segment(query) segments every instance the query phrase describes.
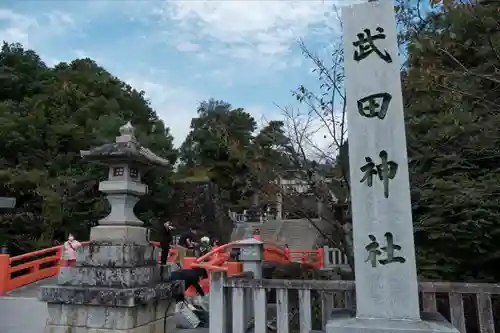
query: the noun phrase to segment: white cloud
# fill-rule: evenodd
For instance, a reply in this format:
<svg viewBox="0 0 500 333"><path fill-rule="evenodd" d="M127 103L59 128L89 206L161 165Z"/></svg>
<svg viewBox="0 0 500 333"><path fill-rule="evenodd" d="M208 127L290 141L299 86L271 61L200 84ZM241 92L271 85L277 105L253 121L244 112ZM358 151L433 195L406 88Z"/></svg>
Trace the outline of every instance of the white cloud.
<svg viewBox="0 0 500 333"><path fill-rule="evenodd" d="M170 84L147 79L134 75L128 77L124 76L124 80L133 87L139 90L144 90L147 98L151 101L152 106L156 111L158 115L164 122L166 127L169 127L171 132L174 137L174 142L175 146L180 146L189 132L190 128L191 119L196 116L196 110L198 105L202 98L192 91L188 89L183 88L178 85L174 86Z"/></svg>
<svg viewBox="0 0 500 333"><path fill-rule="evenodd" d="M310 1L293 0L287 1L213 1L168 1L153 9L153 13L167 23L164 28L174 45L179 45L183 43L209 44L204 49L203 59L210 57L215 61L220 60L221 56L241 62L251 62L253 71L257 70L257 65L266 71L272 68L279 70L291 66L297 66L298 62L292 57L291 50L295 45L298 39L313 35L317 41L320 36L331 40L339 32L338 15L334 6L359 2L362 0ZM229 62L225 61L223 67Z"/></svg>
<svg viewBox="0 0 500 333"><path fill-rule="evenodd" d="M187 41L182 41L184 42L180 42L176 47L179 51L184 52L196 51L200 49L200 46L197 44Z"/></svg>
<svg viewBox="0 0 500 333"><path fill-rule="evenodd" d="M72 17L72 16L67 13L55 10L44 15L48 21L49 25L54 29L59 29L60 32L65 32L65 30L69 27L75 28L75 22Z"/></svg>
<svg viewBox="0 0 500 333"><path fill-rule="evenodd" d="M57 10L37 15L26 15L20 14L8 9L4 9L0 8L0 39L9 42L20 42L26 47L34 47L34 44L46 42L46 38L59 34L68 33L68 30L75 30L75 23L71 15Z"/></svg>
<svg viewBox="0 0 500 333"><path fill-rule="evenodd" d="M29 31L38 27L38 23L35 19L31 17L18 14L10 10L6 9L0 9L0 22L2 27L0 30L0 39L9 42L20 42L25 45L29 44Z"/></svg>
<svg viewBox="0 0 500 333"><path fill-rule="evenodd" d="M331 21L328 14L332 11L333 2L315 1L173 1L168 3L167 12L173 20L179 22L182 27L189 29L197 29L199 37L211 37L223 43L240 43L258 46L285 46L299 36L303 35L311 24L322 23L327 24Z"/></svg>
<svg viewBox="0 0 500 333"><path fill-rule="evenodd" d="M261 129L267 125L268 121L266 115L269 115L269 109L263 106L259 105L250 105L252 106L245 107L245 111L249 113L254 119L257 125L257 131Z"/></svg>

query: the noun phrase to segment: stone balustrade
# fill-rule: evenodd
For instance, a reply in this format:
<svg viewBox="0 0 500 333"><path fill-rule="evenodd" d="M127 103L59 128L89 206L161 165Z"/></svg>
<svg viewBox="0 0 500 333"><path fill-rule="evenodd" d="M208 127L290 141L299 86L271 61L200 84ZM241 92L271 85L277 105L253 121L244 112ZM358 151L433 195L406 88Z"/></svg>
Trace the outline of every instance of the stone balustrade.
<svg viewBox="0 0 500 333"><path fill-rule="evenodd" d="M355 310L355 283L351 281L278 280L274 279L255 279L249 276L228 277L225 272L215 272L211 276L210 311L210 333L244 333L250 325L255 325L255 333L266 333L269 327L276 327L278 333L288 333L297 330L301 333L324 331L327 321L337 314L349 312L353 314ZM461 333L472 332L495 333L495 320L492 303L492 296L500 295L500 284L437 282L419 282L421 310L428 313L442 312ZM276 314L271 318L268 303L275 303ZM465 313L464 308L473 309L475 313ZM253 302L248 302L249 297Z"/></svg>

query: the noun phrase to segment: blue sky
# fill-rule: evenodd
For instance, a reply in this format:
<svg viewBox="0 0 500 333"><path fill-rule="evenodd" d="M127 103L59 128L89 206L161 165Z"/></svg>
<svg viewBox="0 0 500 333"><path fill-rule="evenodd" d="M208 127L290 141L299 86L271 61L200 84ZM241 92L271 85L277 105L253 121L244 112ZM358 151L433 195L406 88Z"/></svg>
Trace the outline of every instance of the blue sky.
<svg viewBox="0 0 500 333"><path fill-rule="evenodd" d="M358 2L354 0L320 1L198 1L194 0L172 1L100 1L2 0L0 4L0 40L19 42L38 52L47 64L52 65L61 61L69 61L79 57L90 57L114 74L134 87L145 91L154 108L174 134L176 146L180 144L188 132L191 119L196 113L196 107L200 101L211 97L226 100L236 107L244 107L260 122L283 117L275 104L281 105L294 104L290 91L300 85L317 86L317 79L310 72L312 65L303 58L296 42L301 37L313 51L325 54L333 43L338 42L339 28L334 6Z"/></svg>

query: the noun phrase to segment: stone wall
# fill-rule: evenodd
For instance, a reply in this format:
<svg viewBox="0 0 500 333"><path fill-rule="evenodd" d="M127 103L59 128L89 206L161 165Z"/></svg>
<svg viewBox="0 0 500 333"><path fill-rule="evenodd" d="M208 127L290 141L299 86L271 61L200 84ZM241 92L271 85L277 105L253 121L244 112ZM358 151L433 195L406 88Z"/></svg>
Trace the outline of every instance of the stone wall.
<svg viewBox="0 0 500 333"><path fill-rule="evenodd" d="M233 227L233 223L229 218L220 199L217 186L209 181L193 181L191 182L179 182L174 185L173 208L172 221L176 227L179 234L188 230L190 226L196 226L200 228L200 234L215 237L222 243L229 241Z"/></svg>

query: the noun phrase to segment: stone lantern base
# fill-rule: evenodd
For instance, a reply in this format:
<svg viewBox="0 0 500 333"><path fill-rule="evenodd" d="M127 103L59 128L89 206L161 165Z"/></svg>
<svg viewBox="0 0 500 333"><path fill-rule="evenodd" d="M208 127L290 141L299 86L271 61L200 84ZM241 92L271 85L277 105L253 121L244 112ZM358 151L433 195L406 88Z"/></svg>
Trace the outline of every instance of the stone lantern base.
<svg viewBox="0 0 500 333"><path fill-rule="evenodd" d="M48 310L49 316L46 323L45 333L154 333L160 333L175 332L175 323L172 314L175 307L168 302L169 295L164 299L145 298L143 304L138 304L132 301L130 297L128 306L119 305L104 301L100 298L105 294L110 297L124 298L123 294L114 292L110 290L100 290L97 294L89 290L78 290L58 287L57 289L45 289L43 297L48 303ZM84 304L76 304L75 298L92 298L96 305ZM153 292L158 291L157 289L129 291L132 293Z"/></svg>
<svg viewBox="0 0 500 333"><path fill-rule="evenodd" d="M170 314L174 311L175 305L171 297L174 290L181 285L160 281L159 268L157 263L159 251L153 246L146 243L146 239L137 243L131 242L131 239L139 240L139 235L143 235L143 227L111 226L99 226L92 229L93 237L89 245L79 248L77 252L77 262L75 267L61 267L56 286L42 286L40 299L48 303L49 317L47 321L45 333L144 333L160 333L173 332L175 328L174 318ZM110 232L116 236L121 233L124 238L114 241L95 240L101 238L110 239Z"/></svg>
<svg viewBox="0 0 500 333"><path fill-rule="evenodd" d="M119 245L120 244L135 244L140 245L149 246L149 242L147 234L148 230L142 226L120 225L99 225L92 228L90 234L90 240L98 242L111 243Z"/></svg>

